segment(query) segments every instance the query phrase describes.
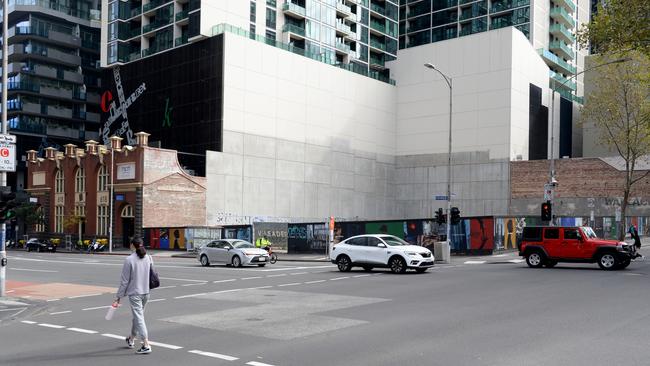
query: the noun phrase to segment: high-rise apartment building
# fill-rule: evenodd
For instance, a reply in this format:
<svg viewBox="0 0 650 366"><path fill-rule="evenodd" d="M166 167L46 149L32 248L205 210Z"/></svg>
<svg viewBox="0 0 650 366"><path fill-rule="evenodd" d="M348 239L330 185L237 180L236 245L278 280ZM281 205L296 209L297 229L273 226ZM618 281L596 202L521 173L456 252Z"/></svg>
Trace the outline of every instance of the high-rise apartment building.
<svg viewBox="0 0 650 366"><path fill-rule="evenodd" d="M88 1L8 0L8 94L7 98L8 132L17 136L17 152L38 148L41 154L46 147L60 147L69 143L80 146L84 140L96 139L100 120L99 108L100 100L98 89L100 85L99 53L100 41L99 1ZM19 153L17 174L9 174L9 184L19 188L25 186L24 164Z"/></svg>

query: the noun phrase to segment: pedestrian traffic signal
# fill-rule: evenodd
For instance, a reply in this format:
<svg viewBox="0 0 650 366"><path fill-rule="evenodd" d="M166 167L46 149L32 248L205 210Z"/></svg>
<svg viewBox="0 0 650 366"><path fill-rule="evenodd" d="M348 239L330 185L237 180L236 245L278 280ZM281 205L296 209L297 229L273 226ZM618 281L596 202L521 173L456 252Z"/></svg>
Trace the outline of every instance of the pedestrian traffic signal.
<svg viewBox="0 0 650 366"><path fill-rule="evenodd" d="M541 217L542 221L551 221L552 219L552 206L549 200L546 202L542 203L541 210Z"/></svg>
<svg viewBox="0 0 650 366"><path fill-rule="evenodd" d="M446 221L446 219L442 208L439 208L435 213L435 219L436 223L440 225L445 223Z"/></svg>
<svg viewBox="0 0 650 366"><path fill-rule="evenodd" d="M450 221L451 225L455 225L459 223L460 223L461 219L460 214L460 210L456 207L452 207L450 210Z"/></svg>
<svg viewBox="0 0 650 366"><path fill-rule="evenodd" d="M0 223L10 220L16 216L15 212L13 209L16 205L15 199L16 195L11 191L11 187L1 187L0 196Z"/></svg>

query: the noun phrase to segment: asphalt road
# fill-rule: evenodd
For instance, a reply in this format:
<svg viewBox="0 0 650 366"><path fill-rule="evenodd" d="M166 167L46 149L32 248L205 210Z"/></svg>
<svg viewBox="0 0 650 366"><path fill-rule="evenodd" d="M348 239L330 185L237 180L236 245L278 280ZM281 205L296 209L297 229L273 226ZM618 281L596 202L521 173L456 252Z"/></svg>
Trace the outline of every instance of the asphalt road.
<svg viewBox="0 0 650 366"><path fill-rule="evenodd" d="M595 265L560 265L552 269L531 269L511 255L476 258L455 258L451 265L438 265L425 274L394 275L384 270L340 272L330 263L282 262L262 268L200 267L195 260L179 258L155 258L163 286L153 291L145 312L151 338L154 342L152 355L138 355L126 348L123 339L131 327L129 306L122 306L110 322L103 319L118 283L123 258L112 256L11 252L8 273L10 295L28 305L12 305L21 312L11 316L0 307L0 365L109 365L137 363L163 365L248 365L252 366L411 365L650 365L650 296L648 280L650 261L636 262L624 271L604 272Z"/></svg>

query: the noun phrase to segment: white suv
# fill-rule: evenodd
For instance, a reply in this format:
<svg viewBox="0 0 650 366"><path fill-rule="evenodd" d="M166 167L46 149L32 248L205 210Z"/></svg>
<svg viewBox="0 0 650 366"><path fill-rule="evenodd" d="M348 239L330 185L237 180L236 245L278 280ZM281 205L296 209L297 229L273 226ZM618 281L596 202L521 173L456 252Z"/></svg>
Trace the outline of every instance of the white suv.
<svg viewBox="0 0 650 366"><path fill-rule="evenodd" d="M331 263L337 264L339 270L343 272L350 271L353 266L361 266L367 271L371 270L375 267L389 267L393 273L403 273L408 268L414 269L421 274L434 265L434 257L430 250L420 246L412 245L401 239L392 235L380 234L375 235L363 235L351 237L333 246L330 256Z"/></svg>

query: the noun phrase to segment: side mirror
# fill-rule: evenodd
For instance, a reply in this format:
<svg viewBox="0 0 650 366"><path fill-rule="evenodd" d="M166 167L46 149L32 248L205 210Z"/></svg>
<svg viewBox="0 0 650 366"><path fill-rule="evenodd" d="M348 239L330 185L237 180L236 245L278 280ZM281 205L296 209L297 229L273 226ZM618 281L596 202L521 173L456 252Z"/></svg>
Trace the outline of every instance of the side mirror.
<svg viewBox="0 0 650 366"><path fill-rule="evenodd" d="M378 246L376 247L383 248L387 248L386 244L382 243L380 243L376 245Z"/></svg>

